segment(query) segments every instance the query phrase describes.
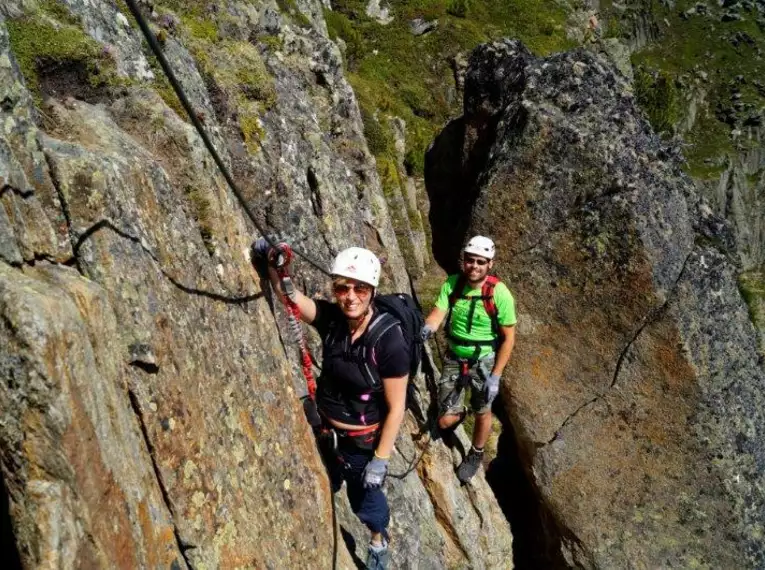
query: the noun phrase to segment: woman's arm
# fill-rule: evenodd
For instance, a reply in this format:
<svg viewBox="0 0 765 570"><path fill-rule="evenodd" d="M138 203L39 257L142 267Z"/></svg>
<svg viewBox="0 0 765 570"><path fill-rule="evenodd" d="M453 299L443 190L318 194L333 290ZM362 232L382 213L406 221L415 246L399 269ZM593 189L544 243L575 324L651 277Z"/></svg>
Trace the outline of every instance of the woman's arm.
<svg viewBox="0 0 765 570"><path fill-rule="evenodd" d="M388 413L384 421L380 438L375 454L380 458L385 459L389 458L392 452L399 429L405 415L406 396L408 376L404 376L391 378L386 378L382 380L385 398L388 406Z"/></svg>
<svg viewBox="0 0 765 570"><path fill-rule="evenodd" d="M315 302L311 299L295 288L290 298L296 303L300 311L301 319L306 323L310 324L315 320L317 311ZM275 268L269 265L268 272L270 282L280 301L284 304L284 293L281 285L281 281Z"/></svg>

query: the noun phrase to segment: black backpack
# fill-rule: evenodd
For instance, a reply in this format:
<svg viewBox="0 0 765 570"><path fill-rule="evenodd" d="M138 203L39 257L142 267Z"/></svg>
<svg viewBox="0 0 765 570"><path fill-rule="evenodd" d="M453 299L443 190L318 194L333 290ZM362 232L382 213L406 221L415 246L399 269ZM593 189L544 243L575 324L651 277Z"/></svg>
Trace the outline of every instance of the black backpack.
<svg viewBox="0 0 765 570"><path fill-rule="evenodd" d="M421 364L423 351L423 342L421 338L421 331L424 325L424 318L416 302L409 294L401 293L376 296L374 302L379 313L370 324L364 338L364 350L362 370L372 387L381 388L381 380L374 366L369 366L369 355L383 334L395 326L400 326L404 337L409 347L409 368L410 380L407 386L407 409L411 408L415 401L417 389L414 380Z"/></svg>

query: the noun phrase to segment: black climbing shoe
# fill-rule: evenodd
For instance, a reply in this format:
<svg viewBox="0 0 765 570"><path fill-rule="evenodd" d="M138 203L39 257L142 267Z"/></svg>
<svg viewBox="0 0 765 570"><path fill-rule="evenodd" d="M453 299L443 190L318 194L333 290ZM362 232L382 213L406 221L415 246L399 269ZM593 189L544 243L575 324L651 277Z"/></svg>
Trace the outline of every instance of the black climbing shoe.
<svg viewBox="0 0 765 570"><path fill-rule="evenodd" d="M463 483L468 483L477 472L482 462L484 451L476 451L472 446L469 452L457 470L457 478Z"/></svg>

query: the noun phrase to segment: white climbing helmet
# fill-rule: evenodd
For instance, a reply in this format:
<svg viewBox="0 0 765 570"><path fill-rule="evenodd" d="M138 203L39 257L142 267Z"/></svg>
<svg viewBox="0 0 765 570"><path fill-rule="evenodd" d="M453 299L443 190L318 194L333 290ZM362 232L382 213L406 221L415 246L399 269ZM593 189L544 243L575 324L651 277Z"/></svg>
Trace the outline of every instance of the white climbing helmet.
<svg viewBox="0 0 765 570"><path fill-rule="evenodd" d="M486 258L490 260L494 258L495 252L495 244L491 239L483 236L474 236L469 241L463 250L463 252Z"/></svg>
<svg viewBox="0 0 765 570"><path fill-rule="evenodd" d="M381 265L379 260L375 254L369 250L358 247L351 247L340 252L336 257L333 263L330 273L335 276L351 278L370 285L377 288L379 281L381 269Z"/></svg>

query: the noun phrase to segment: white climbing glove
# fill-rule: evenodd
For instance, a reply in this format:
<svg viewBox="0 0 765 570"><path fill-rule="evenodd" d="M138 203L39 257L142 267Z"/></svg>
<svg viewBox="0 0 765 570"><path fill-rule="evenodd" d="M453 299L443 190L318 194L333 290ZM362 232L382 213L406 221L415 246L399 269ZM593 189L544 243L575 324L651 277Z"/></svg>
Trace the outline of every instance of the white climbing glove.
<svg viewBox="0 0 765 570"><path fill-rule="evenodd" d="M488 404L491 404L498 394L499 390L499 385L501 377L500 375L490 374L486 379L484 386L484 391L486 399Z"/></svg>
<svg viewBox="0 0 765 570"><path fill-rule="evenodd" d="M363 487L366 489L376 489L381 487L387 474L389 460L380 458L375 455L375 456L366 466L363 473Z"/></svg>
<svg viewBox="0 0 765 570"><path fill-rule="evenodd" d="M420 334L420 337L423 342L425 342L432 337L435 331L431 327L430 325L426 324L422 327Z"/></svg>

